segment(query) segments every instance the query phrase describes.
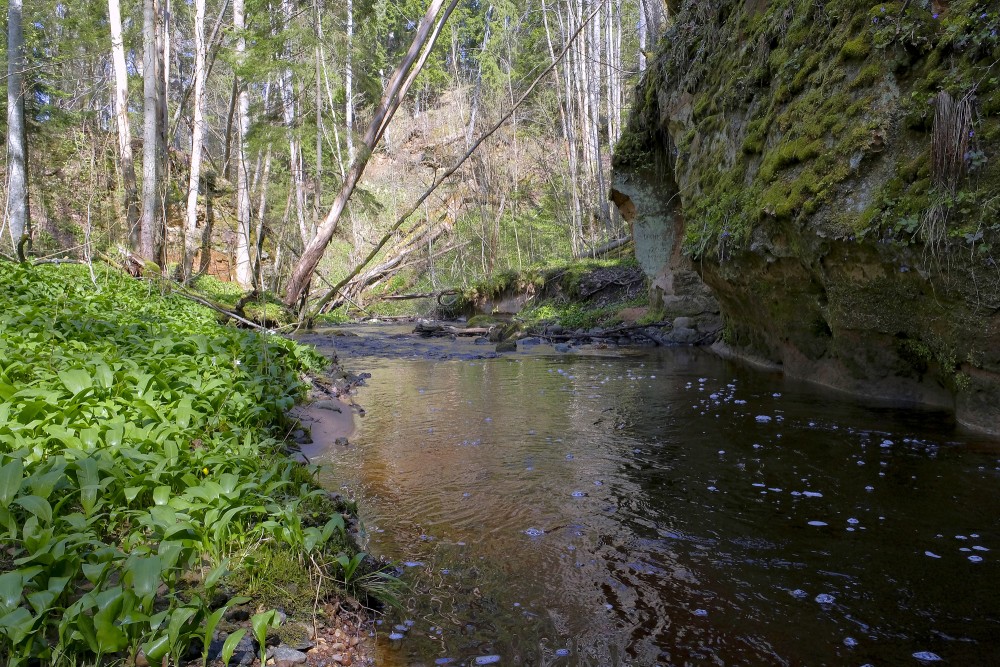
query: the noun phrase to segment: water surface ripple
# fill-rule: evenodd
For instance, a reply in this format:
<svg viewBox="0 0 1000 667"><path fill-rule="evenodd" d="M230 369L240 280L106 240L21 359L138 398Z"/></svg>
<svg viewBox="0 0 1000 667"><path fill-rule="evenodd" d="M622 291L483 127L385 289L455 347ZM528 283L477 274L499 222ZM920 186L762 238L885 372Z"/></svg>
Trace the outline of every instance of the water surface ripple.
<svg viewBox="0 0 1000 667"><path fill-rule="evenodd" d="M630 665L920 665L938 658L955 665L989 664L1000 649L1000 493L1000 446L958 431L946 413L873 404L737 366L697 350L593 351L561 356L548 348L491 359L474 359L479 349L467 343L394 344L390 328L334 341L349 364L374 375L357 398L368 412L351 447L327 455L336 465L328 484L347 487L362 501L373 551L399 561L413 590L404 595L405 613L382 623L379 664ZM402 639L388 640L392 626L403 623Z"/></svg>

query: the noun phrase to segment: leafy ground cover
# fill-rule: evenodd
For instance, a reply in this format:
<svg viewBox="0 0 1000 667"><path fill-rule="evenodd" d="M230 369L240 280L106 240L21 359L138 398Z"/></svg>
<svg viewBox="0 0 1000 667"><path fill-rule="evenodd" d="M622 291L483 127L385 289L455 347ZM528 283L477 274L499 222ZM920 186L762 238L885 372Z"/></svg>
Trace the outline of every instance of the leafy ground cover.
<svg viewBox="0 0 1000 667"><path fill-rule="evenodd" d="M344 507L313 483L310 469L288 459L283 450L284 413L305 392L304 373L319 370L326 362L310 349L285 339L220 325L210 310L100 266L93 283L86 267L32 267L0 262L0 533L0 653L11 667L35 658L50 664L99 664L134 659L140 648L151 663L167 656L175 664L194 647L206 646L229 606L244 603L245 582L270 577L275 561L306 576L311 591L293 596L314 605L338 586L363 577L362 557L345 536ZM245 630L232 632L229 653ZM255 616L254 630L273 617Z"/></svg>

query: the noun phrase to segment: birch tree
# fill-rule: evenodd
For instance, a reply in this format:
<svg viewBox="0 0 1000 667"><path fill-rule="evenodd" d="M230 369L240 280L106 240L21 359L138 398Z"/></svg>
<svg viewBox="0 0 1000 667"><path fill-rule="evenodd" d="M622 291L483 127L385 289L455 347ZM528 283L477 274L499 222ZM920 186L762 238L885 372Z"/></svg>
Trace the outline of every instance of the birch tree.
<svg viewBox="0 0 1000 667"><path fill-rule="evenodd" d="M108 0L114 79L114 108L118 137L119 162L124 192L124 202L125 220L130 244L133 250L138 251L140 247L139 222L139 205L131 138L131 130L128 109L128 74L126 66L120 6L119 0Z"/></svg>
<svg viewBox="0 0 1000 667"><path fill-rule="evenodd" d="M156 261L156 247L161 219L160 185L162 156L159 125L161 117L159 99L160 78L159 57L162 52L157 49L156 5L154 0L144 0L143 41L143 165L142 206L140 228L140 253L146 260Z"/></svg>
<svg viewBox="0 0 1000 667"><path fill-rule="evenodd" d="M246 142L250 127L249 108L249 93L246 80L240 80L237 85L235 161L237 174L236 203L237 222L236 245L236 273L237 283L245 289L253 285L253 270L250 254L250 239L251 213L250 186L246 156ZM244 0L234 0L233 5L234 30L237 36L236 52L238 66L245 67L246 51L246 34L245 5Z"/></svg>
<svg viewBox="0 0 1000 667"><path fill-rule="evenodd" d="M13 247L21 254L23 236L30 231L30 221L28 200L27 151L22 74L25 69L24 43L22 21L22 0L8 0L8 69L7 92L8 193L7 214L9 229Z"/></svg>
<svg viewBox="0 0 1000 667"><path fill-rule="evenodd" d="M204 91L206 80L206 49L204 29L205 15L205 0L195 0L194 40L195 44L195 59L190 170L187 195L183 255L179 273L180 280L185 281L191 277L194 258L199 246L198 225L198 197L201 175L202 148L204 131Z"/></svg>

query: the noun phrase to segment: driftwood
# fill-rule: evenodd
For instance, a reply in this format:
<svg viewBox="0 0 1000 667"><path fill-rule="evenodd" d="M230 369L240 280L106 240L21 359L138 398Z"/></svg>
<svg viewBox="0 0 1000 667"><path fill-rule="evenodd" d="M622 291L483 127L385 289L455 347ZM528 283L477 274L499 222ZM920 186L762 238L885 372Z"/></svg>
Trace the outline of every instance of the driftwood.
<svg viewBox="0 0 1000 667"><path fill-rule="evenodd" d="M602 338L619 335L625 333L637 332L644 336L661 344L657 338L645 332L645 329L652 328L659 328L671 325L670 321L663 321L646 324L641 324L627 325L599 331L592 333L587 332L575 333L545 334L535 334L537 337L552 340L579 340L597 338Z"/></svg>
<svg viewBox="0 0 1000 667"><path fill-rule="evenodd" d="M462 328L449 325L438 324L424 321L419 321L412 332L425 337L440 336L484 336L490 334L491 328L484 327Z"/></svg>
<svg viewBox="0 0 1000 667"><path fill-rule="evenodd" d="M460 291L456 289L448 289L431 292L396 295L385 295L378 297L382 300L390 301L391 300L410 300L430 298L434 298L440 303L441 297L460 294Z"/></svg>
<svg viewBox="0 0 1000 667"><path fill-rule="evenodd" d="M584 258L596 258L607 254L614 250L622 247L632 241L632 237L628 236L613 240L607 243L597 247L583 251L576 255L577 259Z"/></svg>

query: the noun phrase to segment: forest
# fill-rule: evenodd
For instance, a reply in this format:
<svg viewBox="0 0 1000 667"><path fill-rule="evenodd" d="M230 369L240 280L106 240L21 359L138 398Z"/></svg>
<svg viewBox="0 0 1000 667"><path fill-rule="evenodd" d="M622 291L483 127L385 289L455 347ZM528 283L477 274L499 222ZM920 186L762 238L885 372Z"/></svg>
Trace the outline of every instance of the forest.
<svg viewBox="0 0 1000 667"><path fill-rule="evenodd" d="M124 257L186 284L204 274L282 296L289 307L339 287L334 305L363 302L367 292L428 291L467 285L505 271L592 255L628 236L608 196L611 149L621 135L627 101L668 11L658 2L610 0L536 0L436 2L381 0L253 0L35 1L8 5L6 102L5 254L47 260Z"/></svg>

